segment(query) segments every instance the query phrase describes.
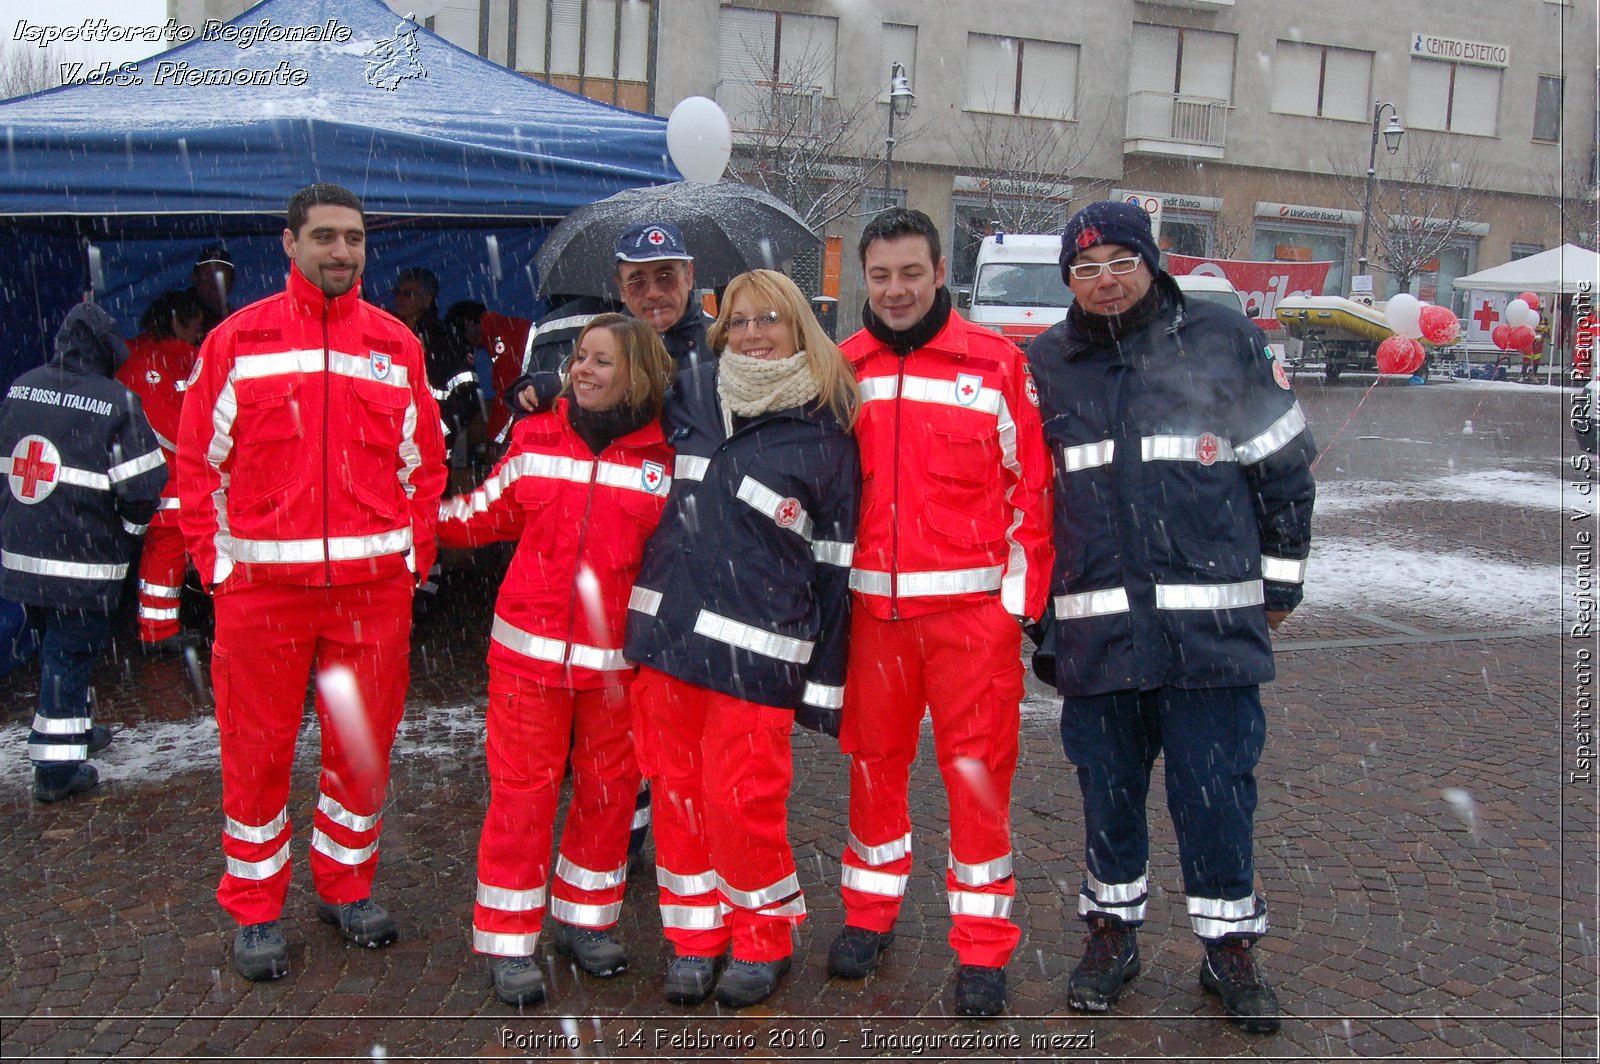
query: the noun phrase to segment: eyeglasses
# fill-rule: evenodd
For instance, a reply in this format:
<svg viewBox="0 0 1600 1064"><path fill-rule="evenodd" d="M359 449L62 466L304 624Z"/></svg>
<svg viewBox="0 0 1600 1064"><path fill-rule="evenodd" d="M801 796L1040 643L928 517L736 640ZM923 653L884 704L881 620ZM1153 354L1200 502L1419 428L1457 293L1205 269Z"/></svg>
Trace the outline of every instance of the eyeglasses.
<svg viewBox="0 0 1600 1064"><path fill-rule="evenodd" d="M1142 260L1138 255L1115 259L1103 263L1093 262L1070 265L1069 271L1073 279L1088 281L1097 280L1106 270L1113 275L1127 275L1137 270Z"/></svg>
<svg viewBox="0 0 1600 1064"><path fill-rule="evenodd" d="M782 319L781 313L774 309L752 317L736 317L728 319L725 325L726 332L731 335L741 333L751 326L763 330L776 326Z"/></svg>
<svg viewBox="0 0 1600 1064"><path fill-rule="evenodd" d="M629 295L637 296L643 294L653 286L665 291L671 291L678 286L681 273L679 267L673 266L659 269L652 274L642 272L629 278L621 283L622 290Z"/></svg>

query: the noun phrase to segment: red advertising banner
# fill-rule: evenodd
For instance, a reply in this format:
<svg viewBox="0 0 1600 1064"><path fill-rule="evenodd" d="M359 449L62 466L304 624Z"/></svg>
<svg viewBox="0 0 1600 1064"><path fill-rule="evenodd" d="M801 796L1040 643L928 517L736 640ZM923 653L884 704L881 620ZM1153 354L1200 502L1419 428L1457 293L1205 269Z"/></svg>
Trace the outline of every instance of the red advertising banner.
<svg viewBox="0 0 1600 1064"><path fill-rule="evenodd" d="M1238 290L1247 308L1259 308L1259 314L1255 320L1265 331L1280 328L1274 314L1279 300L1287 296L1322 295L1332 262L1301 262L1222 260L1168 254L1167 270L1174 276L1192 274L1224 277Z"/></svg>

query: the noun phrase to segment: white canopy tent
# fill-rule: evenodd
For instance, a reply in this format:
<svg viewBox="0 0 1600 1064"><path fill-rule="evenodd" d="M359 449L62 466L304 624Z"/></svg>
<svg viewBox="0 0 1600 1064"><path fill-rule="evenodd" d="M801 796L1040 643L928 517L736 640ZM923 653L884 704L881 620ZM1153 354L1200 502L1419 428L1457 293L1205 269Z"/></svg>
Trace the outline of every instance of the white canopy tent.
<svg viewBox="0 0 1600 1064"><path fill-rule="evenodd" d="M1587 282L1587 291L1593 293L1600 278L1600 254L1569 243L1560 247L1457 278L1451 284L1455 290L1466 291L1523 292L1573 294L1579 291L1580 283Z"/></svg>

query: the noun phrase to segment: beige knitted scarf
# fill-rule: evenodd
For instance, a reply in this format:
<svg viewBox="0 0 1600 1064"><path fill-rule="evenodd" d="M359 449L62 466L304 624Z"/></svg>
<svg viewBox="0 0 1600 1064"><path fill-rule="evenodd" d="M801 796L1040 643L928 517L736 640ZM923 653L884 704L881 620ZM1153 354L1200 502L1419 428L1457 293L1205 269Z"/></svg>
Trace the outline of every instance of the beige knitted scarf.
<svg viewBox="0 0 1600 1064"><path fill-rule="evenodd" d="M717 386L719 396L727 409L734 415L747 418L808 403L818 396L819 386L809 367L804 350L786 359L774 360L756 358L724 350L719 359Z"/></svg>

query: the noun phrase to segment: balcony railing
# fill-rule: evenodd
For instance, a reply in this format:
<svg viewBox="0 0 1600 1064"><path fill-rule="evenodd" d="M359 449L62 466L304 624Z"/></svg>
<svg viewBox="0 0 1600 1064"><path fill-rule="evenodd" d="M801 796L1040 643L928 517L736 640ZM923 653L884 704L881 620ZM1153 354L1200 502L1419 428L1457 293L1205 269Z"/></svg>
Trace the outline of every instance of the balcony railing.
<svg viewBox="0 0 1600 1064"><path fill-rule="evenodd" d="M1126 136L1129 141L1160 142L1176 146L1199 147L1220 150L1225 147L1228 102L1216 98L1184 96L1178 94L1144 91L1131 94L1128 103Z"/></svg>

